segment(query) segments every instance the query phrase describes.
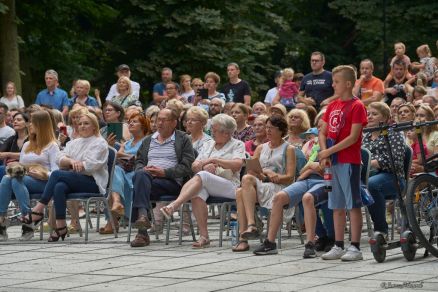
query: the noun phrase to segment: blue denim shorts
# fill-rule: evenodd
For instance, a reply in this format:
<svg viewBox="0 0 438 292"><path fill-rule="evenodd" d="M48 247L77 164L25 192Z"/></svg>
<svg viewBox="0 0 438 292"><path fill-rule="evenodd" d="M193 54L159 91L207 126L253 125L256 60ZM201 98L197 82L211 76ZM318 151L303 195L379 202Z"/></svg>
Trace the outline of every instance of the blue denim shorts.
<svg viewBox="0 0 438 292"><path fill-rule="evenodd" d="M304 180L298 181L281 190L288 194L290 200L289 207L291 208L301 202L303 197L305 193L311 193L315 198L315 205L316 203L316 196L320 196L322 191L324 193L324 181L319 179L308 179Z"/></svg>
<svg viewBox="0 0 438 292"><path fill-rule="evenodd" d="M332 192L329 193L328 207L331 209L344 209L361 208L363 204L361 199L360 192L360 164L339 163L332 165Z"/></svg>

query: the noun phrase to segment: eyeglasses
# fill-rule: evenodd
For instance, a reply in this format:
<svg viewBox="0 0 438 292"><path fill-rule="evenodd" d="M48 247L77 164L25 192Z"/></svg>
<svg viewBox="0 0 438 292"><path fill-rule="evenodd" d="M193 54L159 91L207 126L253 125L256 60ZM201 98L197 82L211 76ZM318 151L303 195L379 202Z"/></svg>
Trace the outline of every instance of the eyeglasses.
<svg viewBox="0 0 438 292"><path fill-rule="evenodd" d="M270 130L277 129L279 128L272 126L266 126L266 130Z"/></svg>
<svg viewBox="0 0 438 292"><path fill-rule="evenodd" d="M193 119L188 119L187 118L186 123L192 123L201 122L201 120Z"/></svg>
<svg viewBox="0 0 438 292"><path fill-rule="evenodd" d="M111 112L116 110L112 108L111 108L107 108L106 107L105 112Z"/></svg>

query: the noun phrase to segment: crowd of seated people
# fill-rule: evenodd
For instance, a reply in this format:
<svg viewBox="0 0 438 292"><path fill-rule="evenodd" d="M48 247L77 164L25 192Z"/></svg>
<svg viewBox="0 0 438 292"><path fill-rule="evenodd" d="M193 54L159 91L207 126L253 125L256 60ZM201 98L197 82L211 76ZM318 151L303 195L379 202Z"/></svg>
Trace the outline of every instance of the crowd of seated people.
<svg viewBox="0 0 438 292"><path fill-rule="evenodd" d="M0 102L0 240L7 240L7 211L14 197L21 213L22 240L31 240L37 225L42 224L44 208L53 203L48 222L51 232L49 241L57 241L80 229L79 218L81 206L76 202L68 202L68 194L80 191L106 194L108 145L117 148L117 162L108 196L111 213L116 220L114 226L109 222L98 231L102 234L110 234L119 228L118 220L131 217L137 233L131 247L142 247L150 244L149 232L161 232L164 218L169 218L189 201L200 235L193 248L209 247L207 198L214 197L231 199L237 202L238 242L231 248L235 253L250 250L249 241L260 237L255 210L257 205L271 210L270 225L266 240L253 253L260 255L277 253L275 238L287 211L297 206L303 211L307 241L304 248L304 258L315 257L317 251L330 251L334 246L343 249L335 239L338 217L328 203L330 194L324 189L323 176L328 145L320 140L330 121L325 112L341 99L331 71L325 69L325 55L314 51L310 57L311 72L305 75L288 68L275 74L275 86L269 90L264 102L256 101L251 108L251 91L247 81L240 79L239 64L231 63L226 67L228 78L221 90L219 73L208 72L203 79L184 74L175 83L172 70L166 67L161 72L161 81L154 85L152 102L145 107L140 103L141 86L132 80L129 66L122 64L117 69L118 80L111 88L102 105L99 90L95 90L95 97L90 96L91 83L86 80L75 80L69 98L67 92L61 89L57 72L51 69L45 72L46 87L37 94L34 103L27 106L17 93L13 82L7 82ZM419 62L413 62L405 54L405 44L395 43L395 55L390 62L391 70L384 80L374 75L374 63L369 59L361 60L358 71L353 65L341 70L354 72L354 80L347 78L348 88L365 109L370 127L384 123L434 121L438 116L438 65L427 44L417 48ZM410 175L423 171L417 136L411 131L389 133L396 170L391 169L381 133L377 131L355 137L357 143L371 152L371 168L368 188L375 201L369 208L375 231L387 234L386 201L395 197L396 192L391 180L397 177L402 188L406 186L403 164L405 144L413 149L413 160ZM438 126L423 128L423 138L428 156L438 153ZM16 165L26 166L27 171L22 179L6 173ZM261 169L248 168L243 176L241 170L248 158L253 166L259 162ZM37 193L41 195L35 208L30 209L30 196ZM71 217L70 227L66 222L66 208ZM349 259L362 259L356 243L357 256ZM167 196L167 203L159 203L161 196ZM301 166L299 154L306 160ZM156 221L150 222L152 211ZM119 132L114 131L114 124L118 125ZM189 221L186 217L183 224L188 225ZM157 202L155 209L151 201Z"/></svg>

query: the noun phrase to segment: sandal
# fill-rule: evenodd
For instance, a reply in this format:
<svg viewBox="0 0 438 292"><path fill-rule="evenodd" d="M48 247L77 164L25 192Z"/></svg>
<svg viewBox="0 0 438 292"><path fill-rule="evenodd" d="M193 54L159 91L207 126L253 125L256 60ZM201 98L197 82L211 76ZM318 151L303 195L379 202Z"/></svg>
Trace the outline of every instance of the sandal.
<svg viewBox="0 0 438 292"><path fill-rule="evenodd" d="M169 219L170 221L171 217L175 211L174 210L174 204L172 203L164 207L160 208L160 211L168 221Z"/></svg>
<svg viewBox="0 0 438 292"><path fill-rule="evenodd" d="M200 236L200 237L198 241L193 243L192 246L192 248L197 249L205 248L210 246L210 242L209 238L203 237L205 236Z"/></svg>
<svg viewBox="0 0 438 292"><path fill-rule="evenodd" d="M44 218L44 214L39 212L32 211L30 212L28 217L23 217L19 219L20 222L25 225L31 228L35 229L41 222ZM35 215L40 217L39 219L35 220L33 219L36 218L31 215Z"/></svg>
<svg viewBox="0 0 438 292"><path fill-rule="evenodd" d="M248 241L246 240L239 240L236 245L232 247L232 251L235 252L241 252L248 251L249 249ZM246 247L242 248L240 247L243 245L246 244Z"/></svg>
<svg viewBox="0 0 438 292"><path fill-rule="evenodd" d="M121 205L116 206L114 209L114 206L111 210L112 215L116 218L120 218L125 215L125 210L124 206L120 204Z"/></svg>
<svg viewBox="0 0 438 292"><path fill-rule="evenodd" d="M63 226L65 227L57 228L53 231L55 232L51 234L48 240L48 242L55 242L59 241L59 238L61 238L63 242L64 240L64 239L68 232L67 230L67 226ZM60 234L62 230L65 230L65 233Z"/></svg>
<svg viewBox="0 0 438 292"><path fill-rule="evenodd" d="M105 226L100 228L99 230L99 234L103 234L101 235L108 234L113 234L114 232L111 223L110 224L109 220ZM116 219L115 224L116 232L119 232L119 225L117 220Z"/></svg>
<svg viewBox="0 0 438 292"><path fill-rule="evenodd" d="M249 240L258 239L260 236L260 234L258 230L256 225L254 224L249 224L248 227L247 231L244 232L240 235L242 239ZM251 231L248 231L249 230Z"/></svg>

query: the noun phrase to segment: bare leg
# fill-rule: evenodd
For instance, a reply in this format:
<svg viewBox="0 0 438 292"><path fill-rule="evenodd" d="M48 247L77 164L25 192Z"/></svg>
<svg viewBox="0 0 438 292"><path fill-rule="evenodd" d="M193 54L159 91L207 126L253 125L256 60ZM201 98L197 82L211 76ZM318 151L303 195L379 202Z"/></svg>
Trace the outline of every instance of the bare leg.
<svg viewBox="0 0 438 292"><path fill-rule="evenodd" d="M344 234L346 222L346 214L344 209L334 209L333 212L334 225L335 233L335 240L338 241L344 241Z"/></svg>
<svg viewBox="0 0 438 292"><path fill-rule="evenodd" d="M316 218L316 210L314 206L314 199L311 193L305 193L302 200L303 205L304 209L304 218L306 229L306 238L308 242L313 242L315 238Z"/></svg>
<svg viewBox="0 0 438 292"><path fill-rule="evenodd" d="M190 200L199 194L200 191L202 187L202 181L200 177L201 176L196 175L186 183L184 185L182 188L178 197L175 201L163 208L164 212L168 214L172 213L176 210L184 203Z"/></svg>
<svg viewBox="0 0 438 292"><path fill-rule="evenodd" d="M53 201L51 201L48 206L48 224L52 229L56 228L55 210L53 206Z"/></svg>
<svg viewBox="0 0 438 292"><path fill-rule="evenodd" d="M241 188L238 188L236 192L236 198L237 208L239 227L239 235L246 231L248 222L247 219L247 217L245 211L245 204L243 198L243 193Z"/></svg>
<svg viewBox="0 0 438 292"><path fill-rule="evenodd" d="M248 225L253 225L255 224L255 220L254 215L255 205L257 201L256 188L256 181L253 175L245 175L242 179L242 186L241 190L242 194L242 199L245 210ZM250 228L252 229L247 231L250 231L257 228Z"/></svg>
<svg viewBox="0 0 438 292"><path fill-rule="evenodd" d="M121 212L118 210L124 209L124 207L121 201L121 197L119 193L115 192L112 192L111 197L111 203L110 208L111 206L111 211L117 211ZM120 213L119 215L121 215Z"/></svg>
<svg viewBox="0 0 438 292"><path fill-rule="evenodd" d="M289 204L290 202L289 196L283 191L281 191L276 194L275 195L273 199L273 205L272 207L270 220L268 236L267 239L271 242L275 242L275 240L278 230L279 229L283 219L283 208L284 206Z"/></svg>
<svg viewBox="0 0 438 292"><path fill-rule="evenodd" d="M56 226L57 228L61 228L66 226L66 221L65 219L61 220L59 219L57 220L56 221Z"/></svg>
<svg viewBox="0 0 438 292"><path fill-rule="evenodd" d="M205 201L199 197L196 197L191 199L192 203L192 210L195 217L197 221L198 226L200 235L208 239L208 233L207 224L208 212L207 205Z"/></svg>
<svg viewBox="0 0 438 292"><path fill-rule="evenodd" d="M157 201L156 206L153 210L155 222L155 225L161 226L163 222L163 215L160 211L160 208L167 206L164 204L166 203L158 202Z"/></svg>
<svg viewBox="0 0 438 292"><path fill-rule="evenodd" d="M71 218L71 225L75 230L79 230L81 227L80 228L79 213L79 202L77 201L68 201L67 204L67 208L69 211Z"/></svg>
<svg viewBox="0 0 438 292"><path fill-rule="evenodd" d="M362 227L362 213L361 208L354 208L350 210L351 232L351 241L354 242L360 242L361 233Z"/></svg>

